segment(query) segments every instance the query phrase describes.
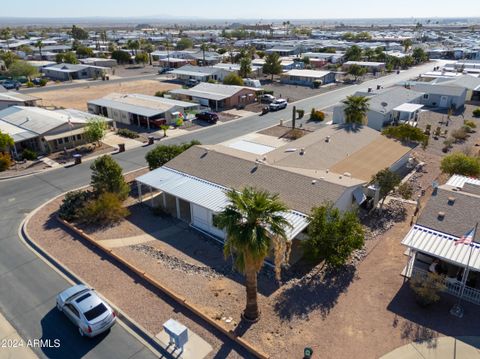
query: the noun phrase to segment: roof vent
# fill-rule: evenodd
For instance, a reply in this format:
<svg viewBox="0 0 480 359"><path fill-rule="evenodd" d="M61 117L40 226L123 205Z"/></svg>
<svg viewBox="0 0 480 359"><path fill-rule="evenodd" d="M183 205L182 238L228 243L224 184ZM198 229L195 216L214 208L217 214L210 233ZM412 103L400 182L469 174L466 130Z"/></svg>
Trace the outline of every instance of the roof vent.
<svg viewBox="0 0 480 359"><path fill-rule="evenodd" d="M439 213L438 211L438 218L439 220L443 220L445 217L445 212L440 211Z"/></svg>
<svg viewBox="0 0 480 359"><path fill-rule="evenodd" d="M314 185L318 182L315 180L313 180L311 181L312 185Z"/></svg>
<svg viewBox="0 0 480 359"><path fill-rule="evenodd" d="M305 149L303 148L301 148L300 153L300 155L304 155L305 153Z"/></svg>
<svg viewBox="0 0 480 359"><path fill-rule="evenodd" d="M342 175L346 177L351 177L351 173L347 172L346 172Z"/></svg>
<svg viewBox="0 0 480 359"><path fill-rule="evenodd" d="M448 203L449 205L453 205L455 202L456 198L452 196L448 197Z"/></svg>
<svg viewBox="0 0 480 359"><path fill-rule="evenodd" d="M325 142L329 143L331 138L331 136L326 136L325 141Z"/></svg>
<svg viewBox="0 0 480 359"><path fill-rule="evenodd" d="M329 173L329 169L326 169L325 172L328 173Z"/></svg>

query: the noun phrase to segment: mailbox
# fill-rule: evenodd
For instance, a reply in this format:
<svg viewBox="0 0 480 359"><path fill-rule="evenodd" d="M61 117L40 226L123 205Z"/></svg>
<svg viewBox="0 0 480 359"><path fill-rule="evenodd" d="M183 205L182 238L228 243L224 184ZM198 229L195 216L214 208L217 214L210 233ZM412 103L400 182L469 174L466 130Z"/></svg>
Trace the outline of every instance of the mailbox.
<svg viewBox="0 0 480 359"><path fill-rule="evenodd" d="M170 319L162 325L165 331L169 336L170 340L169 341L169 345L174 344L175 348L180 349L183 353L183 346L187 343L188 339L188 331L187 327L176 321L172 319Z"/></svg>

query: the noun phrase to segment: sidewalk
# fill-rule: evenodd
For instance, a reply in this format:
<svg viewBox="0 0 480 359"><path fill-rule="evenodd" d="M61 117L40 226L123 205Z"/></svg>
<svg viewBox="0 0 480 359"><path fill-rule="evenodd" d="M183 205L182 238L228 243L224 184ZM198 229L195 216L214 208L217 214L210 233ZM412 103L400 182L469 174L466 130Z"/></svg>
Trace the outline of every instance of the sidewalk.
<svg viewBox="0 0 480 359"><path fill-rule="evenodd" d="M0 359L14 359L18 358L27 359L33 359L37 358L37 357L30 348L27 347L27 342L19 336L19 335L16 331L6 319L0 313Z"/></svg>
<svg viewBox="0 0 480 359"><path fill-rule="evenodd" d="M413 342L398 348L387 354L381 357L381 359L437 359L470 358L468 359L480 358L480 337L476 336L470 336L466 337L460 337L456 338L452 337L441 337L437 339L420 343Z"/></svg>

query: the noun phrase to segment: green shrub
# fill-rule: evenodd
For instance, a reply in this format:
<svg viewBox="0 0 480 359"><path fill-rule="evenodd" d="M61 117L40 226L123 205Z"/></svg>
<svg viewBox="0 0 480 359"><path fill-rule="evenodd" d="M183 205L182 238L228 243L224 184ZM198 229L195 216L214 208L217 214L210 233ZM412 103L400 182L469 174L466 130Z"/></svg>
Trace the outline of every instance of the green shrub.
<svg viewBox="0 0 480 359"><path fill-rule="evenodd" d="M396 191L398 195L400 195L403 199L407 200L412 198L413 192L414 191L413 187L410 183L406 182L400 184L397 189Z"/></svg>
<svg viewBox="0 0 480 359"><path fill-rule="evenodd" d="M47 85L48 81L47 79L43 78L41 80L40 78L39 84L42 88L43 87Z"/></svg>
<svg viewBox="0 0 480 359"><path fill-rule="evenodd" d="M445 289L444 278L443 276L435 273L429 273L426 275L414 275L410 280L410 287L415 294L417 302L422 306L426 306L434 303L439 301L440 299L439 293Z"/></svg>
<svg viewBox="0 0 480 359"><path fill-rule="evenodd" d="M128 209L122 206L122 202L117 195L117 194L109 192L105 192L95 199L89 200L83 208L79 212L79 221L97 224L106 224L118 222L130 214L129 213Z"/></svg>
<svg viewBox="0 0 480 359"><path fill-rule="evenodd" d="M26 86L29 88L31 88L35 86L33 82L29 81L26 83Z"/></svg>
<svg viewBox="0 0 480 359"><path fill-rule="evenodd" d="M474 121L470 120L464 120L464 126L471 127L469 128L473 129L477 127Z"/></svg>
<svg viewBox="0 0 480 359"><path fill-rule="evenodd" d="M38 155L36 152L30 149L27 148L22 151L22 157L24 160L28 160L33 161L37 159Z"/></svg>
<svg viewBox="0 0 480 359"><path fill-rule="evenodd" d="M460 152L457 152L446 156L442 159L440 169L441 167L442 172L452 175L457 174L466 176L477 177L480 175L480 157L472 157Z"/></svg>
<svg viewBox="0 0 480 359"><path fill-rule="evenodd" d="M473 116L476 117L480 117L480 108L476 108L478 109L473 110Z"/></svg>
<svg viewBox="0 0 480 359"><path fill-rule="evenodd" d="M305 111L302 109L297 109L299 110L295 110L297 111L298 119L299 119L303 118Z"/></svg>
<svg viewBox="0 0 480 359"><path fill-rule="evenodd" d="M137 132L124 128L122 129L118 129L117 131L117 135L128 138L135 139L133 138L138 138L139 136Z"/></svg>
<svg viewBox="0 0 480 359"><path fill-rule="evenodd" d="M263 94L267 94L272 95L274 94L274 91L272 90L265 90L264 89Z"/></svg>
<svg viewBox="0 0 480 359"><path fill-rule="evenodd" d="M86 191L73 191L66 194L60 207L58 213L59 217L65 220L70 221L74 221L80 218L80 214L85 205L89 200L93 198L93 193Z"/></svg>
<svg viewBox="0 0 480 359"><path fill-rule="evenodd" d="M174 144L170 145L159 145L147 153L145 157L151 171L152 170L162 166L166 163L186 150L192 146L196 145L200 145L200 142L194 140L190 142L178 145Z"/></svg>
<svg viewBox="0 0 480 359"><path fill-rule="evenodd" d="M10 155L7 153L0 153L0 172L2 172L8 169L9 169L12 164L12 161Z"/></svg>
<svg viewBox="0 0 480 359"><path fill-rule="evenodd" d="M325 118L325 113L321 111L317 110L314 109L316 108L312 108L310 116L310 120L315 121L323 121Z"/></svg>
<svg viewBox="0 0 480 359"><path fill-rule="evenodd" d="M164 97L165 94L169 92L167 91L157 91L155 94L156 97Z"/></svg>

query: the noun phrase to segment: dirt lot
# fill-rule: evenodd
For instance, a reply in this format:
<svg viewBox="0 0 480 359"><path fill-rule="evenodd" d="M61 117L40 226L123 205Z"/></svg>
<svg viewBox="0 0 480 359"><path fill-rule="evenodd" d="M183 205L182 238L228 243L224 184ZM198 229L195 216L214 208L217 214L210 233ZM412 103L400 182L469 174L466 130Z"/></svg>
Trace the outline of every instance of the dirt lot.
<svg viewBox="0 0 480 359"><path fill-rule="evenodd" d="M77 110L87 111L87 101L90 100L100 98L112 92L125 93L137 93L149 95L153 95L158 91L166 91L181 87L174 84L161 82L154 80L139 80L137 81L129 81L118 83L103 83L79 88L63 89L35 93L36 96L42 99L39 103L40 106L49 106L79 109Z"/></svg>
<svg viewBox="0 0 480 359"><path fill-rule="evenodd" d="M292 102L296 101L328 92L332 90L337 89L345 85L339 84L334 84L330 86L325 86L318 89L314 89L306 86L301 86L284 84L277 82L268 82L262 85L262 89L273 91L273 96L286 99L288 102Z"/></svg>

